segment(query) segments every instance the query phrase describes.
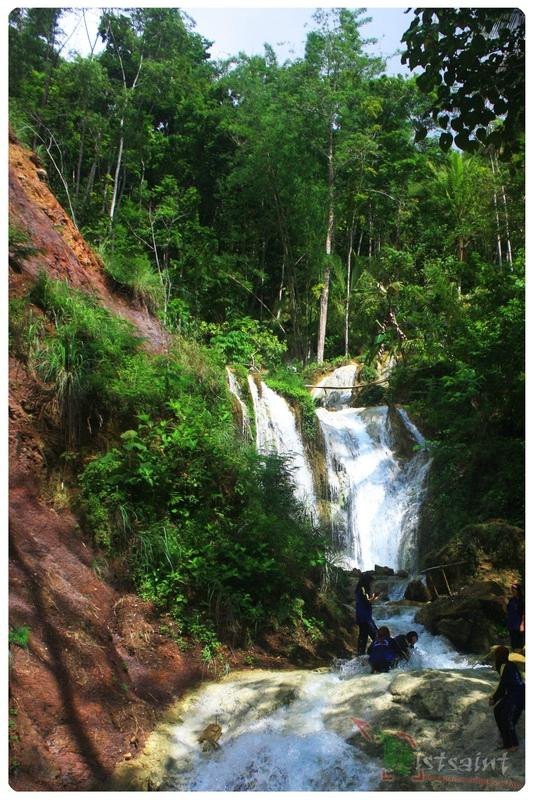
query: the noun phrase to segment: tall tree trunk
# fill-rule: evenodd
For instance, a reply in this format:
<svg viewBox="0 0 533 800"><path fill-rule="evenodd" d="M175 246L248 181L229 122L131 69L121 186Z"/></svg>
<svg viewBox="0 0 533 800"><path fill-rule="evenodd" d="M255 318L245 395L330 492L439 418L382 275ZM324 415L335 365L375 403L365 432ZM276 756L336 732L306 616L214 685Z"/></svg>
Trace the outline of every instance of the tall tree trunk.
<svg viewBox="0 0 533 800"><path fill-rule="evenodd" d="M461 235L458 238L457 244L458 252L458 259L461 263L465 261L465 242L464 237L465 236Z"/></svg>
<svg viewBox="0 0 533 800"><path fill-rule="evenodd" d="M118 191L119 177L121 167L124 142L124 116L122 116L120 122L120 134L119 147L116 165L114 178L112 198L109 213L111 224L113 223L116 205L117 195Z"/></svg>
<svg viewBox="0 0 533 800"><path fill-rule="evenodd" d="M335 177L334 173L333 152L333 120L331 120L329 125L328 148L328 219L325 248L326 260L323 277L323 285L320 300L320 308L319 327L317 349L317 363L320 364L324 362L324 354L328 307L330 277L331 273L331 261L332 245L334 226L334 181Z"/></svg>
<svg viewBox="0 0 533 800"><path fill-rule="evenodd" d="M94 181L96 172L97 164L97 156L96 153L91 166L86 187L82 201L82 208L84 208L94 185Z"/></svg>
<svg viewBox="0 0 533 800"><path fill-rule="evenodd" d="M506 192L504 184L501 181L501 174L497 155L495 153L495 161L496 169L500 178L500 188L504 213L504 218L506 234L506 259L511 267L513 266L512 251L511 247L509 219L508 213Z"/></svg>
<svg viewBox="0 0 533 800"><path fill-rule="evenodd" d="M351 225L349 235L349 245L347 259L346 286L345 313L345 324L344 328L345 348L345 356L348 357L349 353L349 314L351 290L351 266L353 251L353 247L355 223L355 213L352 217Z"/></svg>
<svg viewBox="0 0 533 800"><path fill-rule="evenodd" d="M495 213L497 238L497 244L498 262L501 269L503 261L502 258L502 247L501 242L500 221L497 197L496 188L496 176L494 162L492 154L490 156L491 167L493 175L493 201Z"/></svg>

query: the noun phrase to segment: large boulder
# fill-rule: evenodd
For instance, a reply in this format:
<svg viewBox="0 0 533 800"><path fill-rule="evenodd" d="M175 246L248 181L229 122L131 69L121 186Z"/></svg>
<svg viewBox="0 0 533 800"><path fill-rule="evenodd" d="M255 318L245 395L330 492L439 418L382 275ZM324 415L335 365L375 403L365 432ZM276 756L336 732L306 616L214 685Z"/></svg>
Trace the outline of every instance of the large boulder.
<svg viewBox="0 0 533 800"><path fill-rule="evenodd" d="M391 444L395 455L401 459L410 459L414 454L415 448L418 444L412 431L407 427L403 418L396 407L392 403L388 403L388 415L387 422L391 439Z"/></svg>
<svg viewBox="0 0 533 800"><path fill-rule="evenodd" d="M424 559L424 568L437 567L428 572L436 591L440 594L446 594L448 590L447 583L454 590L460 588L480 576L482 566L490 572L510 570L516 575L524 573L525 545L524 530L501 519L493 519L483 523L467 525L455 536L443 546L428 553ZM445 576L439 565L451 565L444 568Z"/></svg>
<svg viewBox="0 0 533 800"><path fill-rule="evenodd" d="M373 571L375 576L392 576L395 574L394 569L386 566L381 566L376 564Z"/></svg>
<svg viewBox="0 0 533 800"><path fill-rule="evenodd" d="M415 617L416 621L422 624L433 634L446 636L458 650L467 653L486 653L493 642L501 640L505 635L506 609L507 601L506 590L502 585L494 581L480 581L464 588L454 596L438 598L422 607Z"/></svg>
<svg viewBox="0 0 533 800"><path fill-rule="evenodd" d="M422 580L416 579L411 581L410 581L406 588L403 599L420 602L429 602L431 599L431 595L425 583Z"/></svg>

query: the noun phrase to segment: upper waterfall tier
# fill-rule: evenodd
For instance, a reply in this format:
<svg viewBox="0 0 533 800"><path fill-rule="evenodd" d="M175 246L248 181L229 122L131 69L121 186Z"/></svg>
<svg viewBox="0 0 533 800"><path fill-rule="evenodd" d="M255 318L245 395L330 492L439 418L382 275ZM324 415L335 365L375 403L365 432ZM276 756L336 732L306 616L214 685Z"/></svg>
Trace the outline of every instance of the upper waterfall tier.
<svg viewBox="0 0 533 800"><path fill-rule="evenodd" d="M398 456L391 413L386 406L368 408L347 408L337 411L317 410L325 441L330 518L333 535L345 566L369 570L376 564L386 565L397 569L413 566L416 556L418 516L429 459L424 451L413 452L406 460ZM415 443L421 437L418 431Z"/></svg>
<svg viewBox="0 0 533 800"><path fill-rule="evenodd" d="M350 364L339 368L324 377L311 392L312 397L322 406L329 408L340 408L350 404L352 396L353 387L357 379L359 369L359 365L355 364Z"/></svg>

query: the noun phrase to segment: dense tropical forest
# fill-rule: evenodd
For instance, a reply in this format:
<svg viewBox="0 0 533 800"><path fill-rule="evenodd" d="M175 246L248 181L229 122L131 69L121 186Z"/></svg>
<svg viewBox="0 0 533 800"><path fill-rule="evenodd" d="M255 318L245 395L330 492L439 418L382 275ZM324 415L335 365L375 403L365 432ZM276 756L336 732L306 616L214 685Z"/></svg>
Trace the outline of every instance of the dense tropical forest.
<svg viewBox="0 0 533 800"><path fill-rule="evenodd" d="M53 391L64 434L53 452L86 527L103 553L122 558L129 579L139 593L168 611L212 653L219 637L245 638L265 626L295 620L310 630L321 627L319 611L307 604L309 575L319 584L329 556L326 538L295 504L286 471L279 459L262 457L236 435L224 368L269 370L269 385L301 406L302 424L313 438L313 405L306 388L325 365L359 359L371 384L385 355L395 363L388 387L368 385L365 403L403 403L426 435L433 459L422 523L428 546L445 542L471 524L499 518L519 527L524 523L524 20L520 12L498 9L418 9L404 35L405 59L413 77L391 76L362 35L363 9L319 9L302 57L280 63L269 45L262 56L238 55L223 62L210 59L208 43L179 9L140 8L103 10L97 35L102 46L85 55L67 55L61 44L62 9L26 8L10 12L10 125L16 137L36 153L53 191L100 258L112 286L159 318L169 336L164 352L150 354L127 324L102 309L94 299L42 274L25 299L13 300L10 311L10 346ZM21 258L33 249L25 230L10 226L10 260Z"/></svg>

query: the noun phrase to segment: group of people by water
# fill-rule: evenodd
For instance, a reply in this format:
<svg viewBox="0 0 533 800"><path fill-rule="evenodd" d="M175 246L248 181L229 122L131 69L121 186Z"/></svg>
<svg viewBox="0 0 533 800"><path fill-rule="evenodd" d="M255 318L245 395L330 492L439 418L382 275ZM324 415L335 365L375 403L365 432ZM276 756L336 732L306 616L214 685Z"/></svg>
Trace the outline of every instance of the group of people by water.
<svg viewBox="0 0 533 800"><path fill-rule="evenodd" d="M523 592L519 584L512 584L510 598L507 605L507 625L512 653L506 646L498 646L494 651L494 666L500 677L497 689L489 699L489 705L494 707L494 716L502 738L501 747L511 752L518 748L516 725L525 707L525 685L523 675L514 655L525 656L525 604ZM356 621L359 629L358 642L358 656L368 655L372 673L386 672L409 659L418 639L418 634L414 631L392 637L389 628L384 626L378 628L373 619L372 602L379 599L379 595L371 590L373 577L371 573L363 573L358 581L355 594ZM367 649L369 637L372 641Z"/></svg>
<svg viewBox="0 0 533 800"><path fill-rule="evenodd" d="M378 595L371 592L372 574L364 573L361 577L356 588L356 618L359 630L358 645L358 655L368 654L372 672L386 672L395 667L402 661L408 661L412 651L418 639L418 634L414 631L392 637L389 628L385 626L378 628L372 617L372 602L378 599ZM372 641L367 651L367 646L369 637Z"/></svg>

